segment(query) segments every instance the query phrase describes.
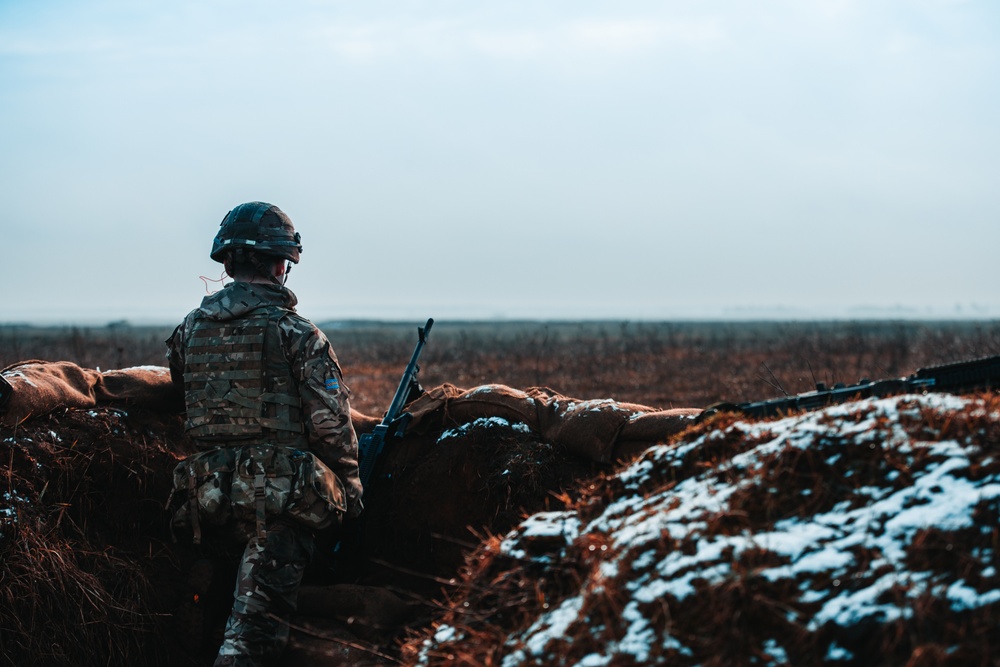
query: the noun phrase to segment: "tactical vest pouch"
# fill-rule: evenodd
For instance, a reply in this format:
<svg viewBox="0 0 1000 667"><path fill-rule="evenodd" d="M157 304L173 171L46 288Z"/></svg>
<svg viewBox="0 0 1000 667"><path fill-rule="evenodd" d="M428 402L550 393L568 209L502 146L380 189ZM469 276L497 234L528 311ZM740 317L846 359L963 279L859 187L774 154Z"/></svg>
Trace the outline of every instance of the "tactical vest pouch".
<svg viewBox="0 0 1000 667"><path fill-rule="evenodd" d="M311 452L270 446L245 446L238 451L232 482L231 500L235 516L240 519L257 523L259 532L263 513L267 517L285 515L310 529L323 529L340 523L346 510L346 497L343 485L337 476Z"/></svg>
<svg viewBox="0 0 1000 667"><path fill-rule="evenodd" d="M195 544L201 541L201 521L220 525L233 518L256 525L258 535L263 532L266 519L284 515L311 529L323 529L339 524L346 510L346 494L341 480L311 452L270 446L246 446L238 448L221 447L192 455L177 465L174 471L174 494L188 497L173 516L173 526L192 528Z"/></svg>
<svg viewBox="0 0 1000 667"><path fill-rule="evenodd" d="M172 525L178 528L190 527L194 534L194 543L201 543L201 521L217 525L225 524L233 515L231 503L231 492L232 478L236 462L236 450L229 448L215 448L192 455L179 463L175 468L173 474L174 487L171 498L177 495L185 499L173 516Z"/></svg>

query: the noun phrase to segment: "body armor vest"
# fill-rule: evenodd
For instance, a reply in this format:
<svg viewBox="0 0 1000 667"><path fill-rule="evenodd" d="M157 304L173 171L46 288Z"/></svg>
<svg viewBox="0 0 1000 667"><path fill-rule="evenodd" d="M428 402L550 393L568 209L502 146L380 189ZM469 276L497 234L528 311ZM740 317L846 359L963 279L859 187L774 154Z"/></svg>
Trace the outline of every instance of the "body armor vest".
<svg viewBox="0 0 1000 667"><path fill-rule="evenodd" d="M237 445L256 443L308 449L298 385L282 349L277 321L289 311L279 308L259 308L238 319L221 322L197 316L185 342L184 388L187 411L186 432L198 440L223 441Z"/></svg>

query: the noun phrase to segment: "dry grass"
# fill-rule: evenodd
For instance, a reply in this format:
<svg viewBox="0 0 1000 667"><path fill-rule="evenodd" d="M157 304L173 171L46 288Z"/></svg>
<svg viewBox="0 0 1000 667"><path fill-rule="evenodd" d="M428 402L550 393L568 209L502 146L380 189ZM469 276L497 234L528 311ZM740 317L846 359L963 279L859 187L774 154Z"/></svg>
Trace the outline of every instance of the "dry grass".
<svg viewBox="0 0 1000 667"><path fill-rule="evenodd" d="M655 323L627 322L546 323L538 322L477 323L439 321L421 358L421 382L428 387L448 382L467 388L490 382L514 387L549 386L565 395L586 398L610 398L662 408L706 406L719 401L743 402L782 395L811 390L817 383L854 382L863 377L875 379L902 376L924 366L995 354L1000 350L1000 322ZM87 367L115 368L164 364L164 341L171 327L97 327L30 328L0 325L0 367L29 358L73 361ZM322 325L338 354L353 394L353 406L366 414L380 415L387 407L416 340L418 324L351 323Z"/></svg>
<svg viewBox="0 0 1000 667"><path fill-rule="evenodd" d="M153 665L168 664L170 643L163 644L163 619L156 611L163 596L156 578L165 571L176 570L165 546L170 538L164 522L162 504L168 492L164 473L176 460L163 445L164 425L156 424L159 443L141 419L132 423L115 411L100 410L94 419L82 412L70 412L4 432L0 532L0 562L3 568L0 589L0 663L12 666L70 664L79 666L118 664ZM65 441L59 434L73 436Z"/></svg>

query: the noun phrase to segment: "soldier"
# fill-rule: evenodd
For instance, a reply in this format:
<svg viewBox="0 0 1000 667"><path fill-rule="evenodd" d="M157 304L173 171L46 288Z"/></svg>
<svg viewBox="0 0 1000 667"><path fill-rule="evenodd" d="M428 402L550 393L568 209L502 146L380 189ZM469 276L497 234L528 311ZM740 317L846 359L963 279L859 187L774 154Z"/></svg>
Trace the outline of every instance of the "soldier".
<svg viewBox="0 0 1000 667"><path fill-rule="evenodd" d="M174 383L183 389L186 407L186 429L201 451L177 466L175 488L189 478L187 508L197 543L202 522L235 521L247 539L237 578L234 603L215 665L237 667L266 665L275 662L289 639L288 618L295 609L299 585L313 550L314 530L360 514L362 487L358 476L357 439L350 417L349 397L335 353L325 335L293 309L298 299L284 285L292 263L297 263L303 247L290 219L279 207L258 201L239 205L226 215L212 246L211 258L222 263L233 282L203 300L201 306L189 313L167 341L169 365Z"/></svg>

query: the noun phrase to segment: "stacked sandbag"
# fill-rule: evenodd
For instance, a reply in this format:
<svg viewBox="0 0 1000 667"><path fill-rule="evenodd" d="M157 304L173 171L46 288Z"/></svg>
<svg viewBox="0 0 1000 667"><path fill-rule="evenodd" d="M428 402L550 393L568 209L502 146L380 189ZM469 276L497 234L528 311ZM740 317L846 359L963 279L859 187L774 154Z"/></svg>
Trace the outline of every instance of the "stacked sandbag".
<svg viewBox="0 0 1000 667"><path fill-rule="evenodd" d="M513 424L524 424L543 440L565 448L570 453L593 461L606 462L632 455L687 428L700 410L694 409L661 410L651 407L605 399L583 400L567 397L549 388L533 387L523 391L499 384L490 384L466 390L447 383L428 391L410 404L407 409L413 416L412 428L422 432L470 423L482 418L501 418Z"/></svg>
<svg viewBox="0 0 1000 667"><path fill-rule="evenodd" d="M83 368L71 362L63 361L57 362L30 360L11 365L0 372L11 388L11 393L0 415L0 425L13 426L27 419L47 414L61 408L93 408L99 404L140 406L156 410L177 411L182 407L179 392L173 387L168 369L154 366L145 366L104 372Z"/></svg>
<svg viewBox="0 0 1000 667"><path fill-rule="evenodd" d="M0 425L11 427L27 419L44 415L63 408L87 409L103 405L140 407L159 412L179 412L183 410L183 395L173 383L168 367L144 366L106 371L84 368L67 361L28 360L16 363L0 371L0 375L12 387L6 403L0 407ZM352 410L352 420L359 433L371 431L379 420Z"/></svg>
<svg viewBox="0 0 1000 667"><path fill-rule="evenodd" d="M470 423L481 418L497 418L526 426L543 440L565 448L568 452L592 461L607 462L630 456L683 430L700 411L696 409L676 409L666 410L608 399L582 400L565 396L551 389L536 387L521 390L498 384L489 384L466 390L451 384L445 384L429 390L406 407L413 416L412 428L420 432ZM11 365L0 372L13 389L0 415L0 424L8 426L64 408L91 408L101 405L127 405L159 411L180 412L183 408L183 400L166 367L144 366L103 372L81 367L71 362L30 360ZM352 420L359 434L372 430L379 420L352 410Z"/></svg>

